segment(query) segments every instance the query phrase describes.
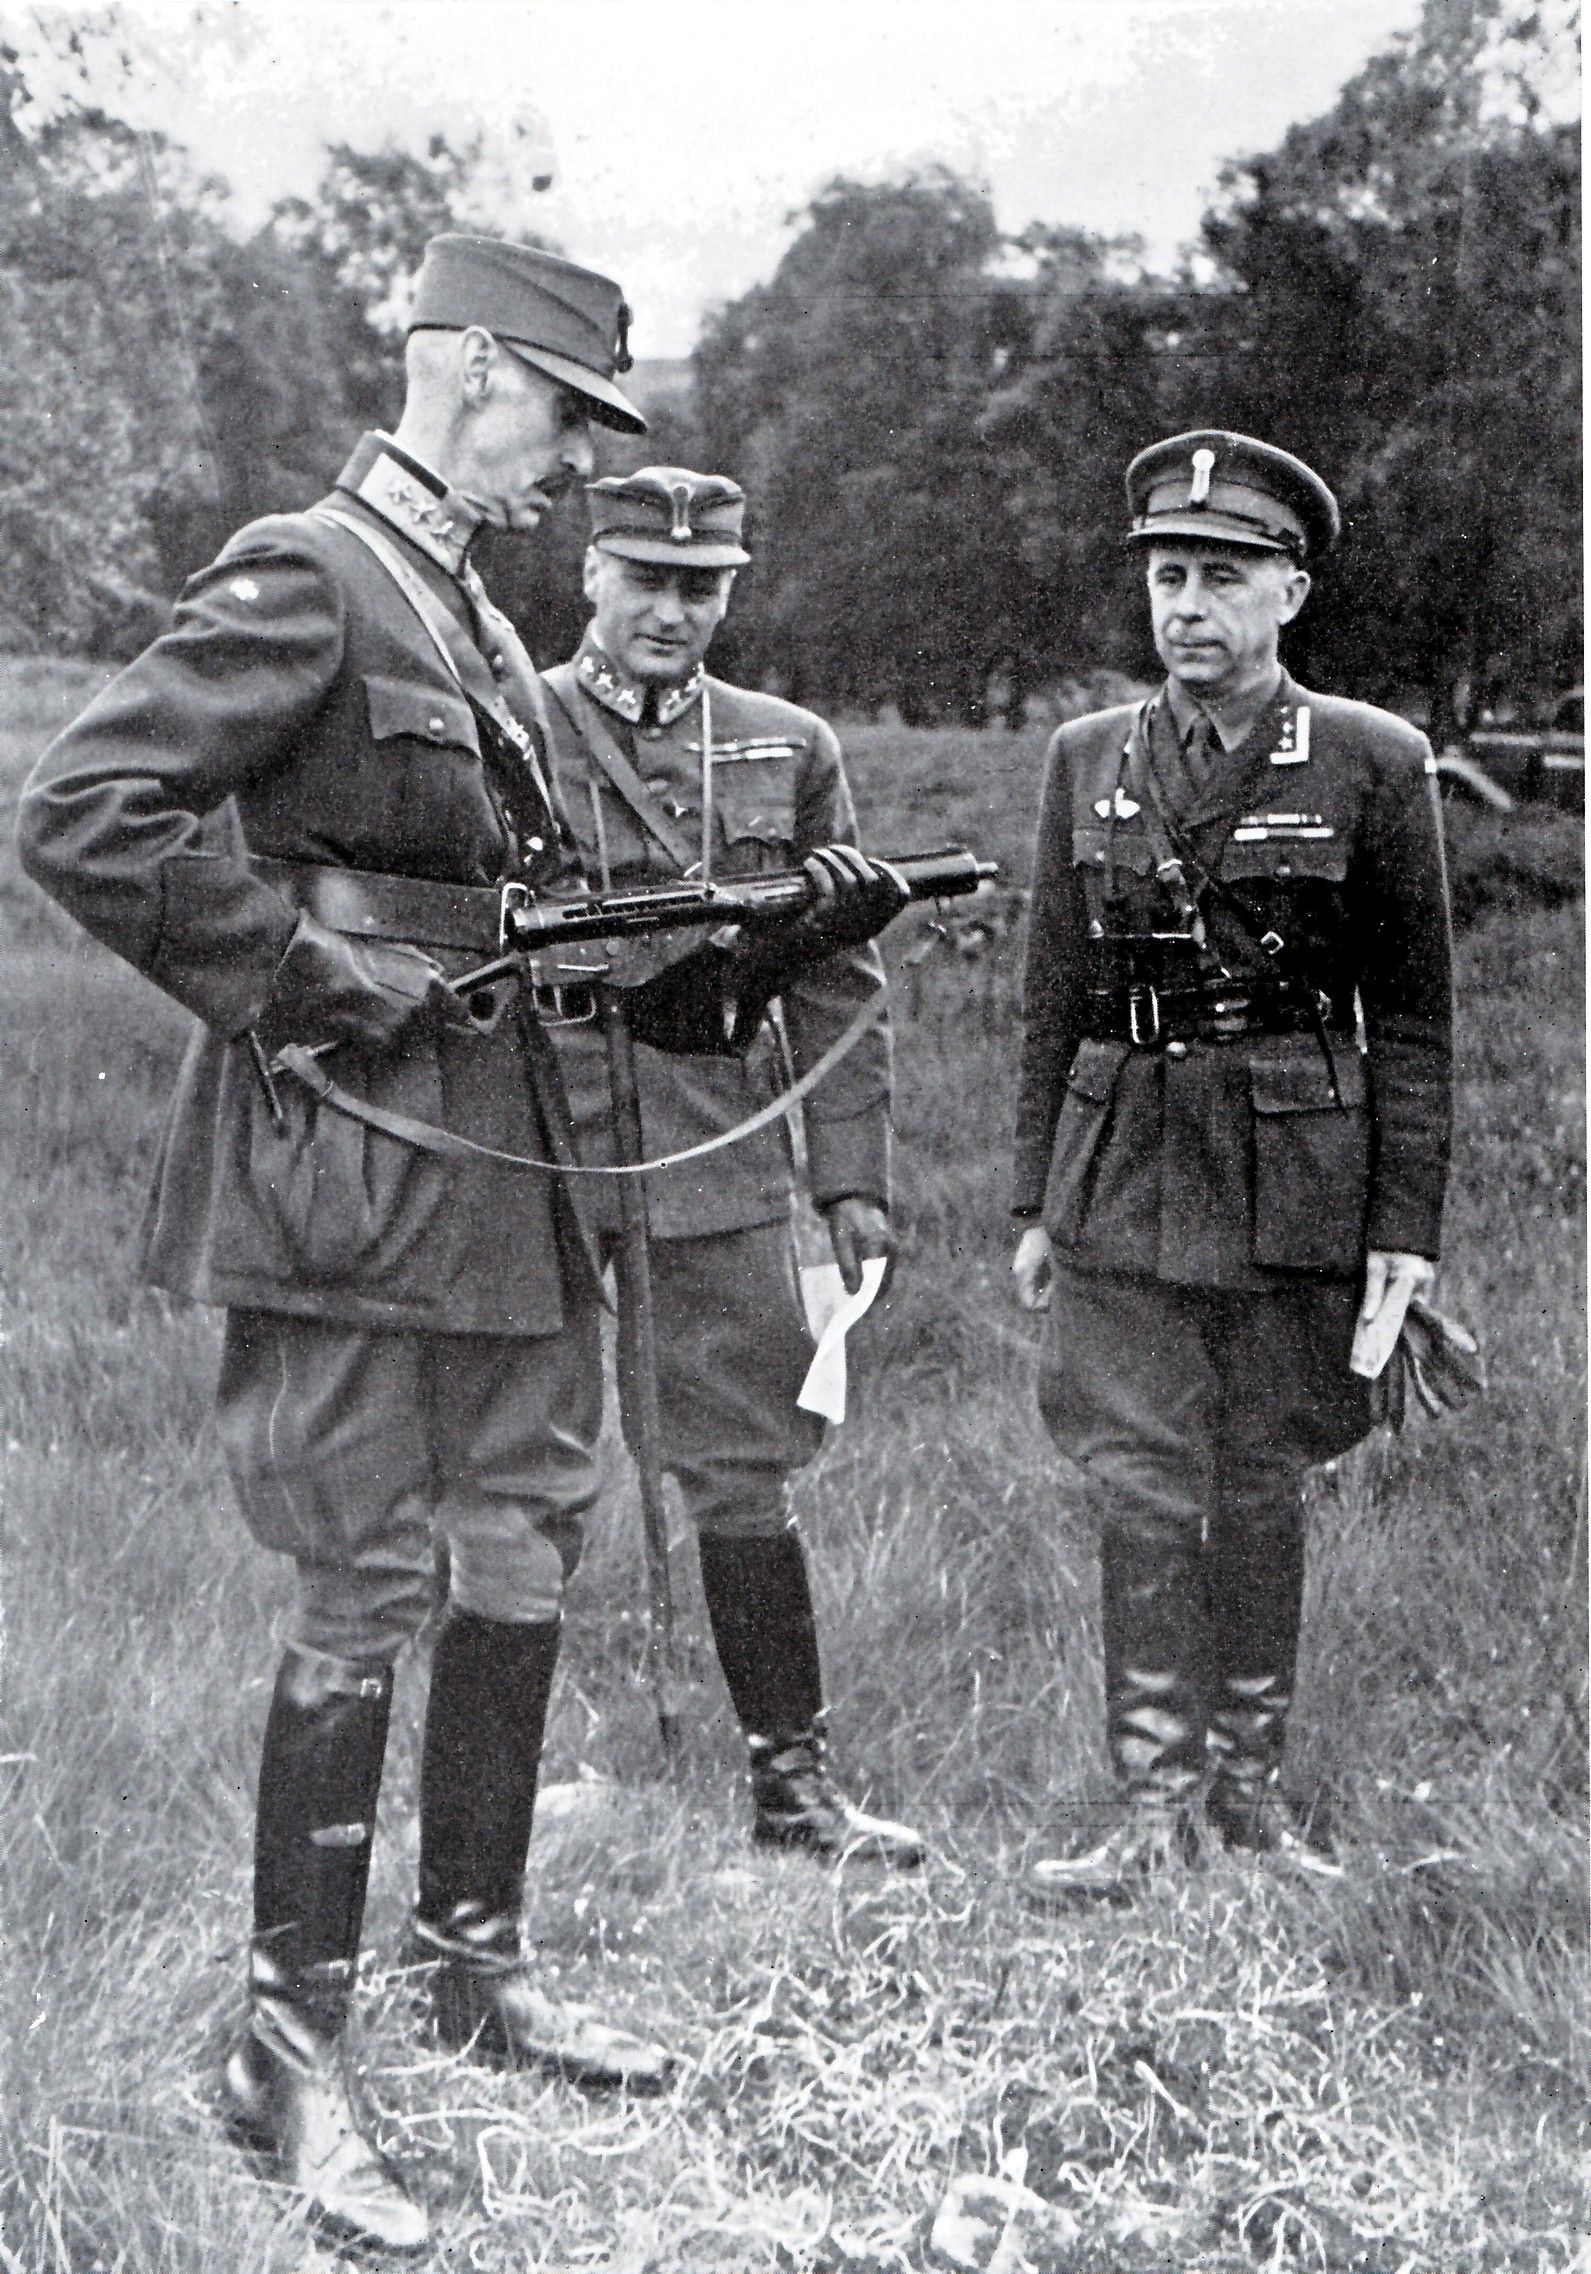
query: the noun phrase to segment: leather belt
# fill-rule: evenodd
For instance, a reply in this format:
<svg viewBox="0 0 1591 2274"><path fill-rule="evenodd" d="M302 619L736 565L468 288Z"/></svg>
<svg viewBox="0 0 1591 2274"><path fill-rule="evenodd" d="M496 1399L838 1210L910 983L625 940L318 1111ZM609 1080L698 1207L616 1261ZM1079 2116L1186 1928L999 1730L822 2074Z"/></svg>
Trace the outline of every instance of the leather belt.
<svg viewBox="0 0 1591 2274"><path fill-rule="evenodd" d="M251 860L252 872L302 911L342 934L487 955L500 950L504 887L471 885L255 856Z"/></svg>
<svg viewBox="0 0 1591 2274"><path fill-rule="evenodd" d="M1086 1030L1090 1039L1124 1041L1141 1048L1159 1048L1172 1041L1228 1042L1262 1036L1328 1032L1350 1038L1353 1030L1332 1022L1329 1016L1296 996L1267 992L1259 996L1237 987L1224 993L1201 990L1161 990L1147 983L1110 991L1094 990Z"/></svg>

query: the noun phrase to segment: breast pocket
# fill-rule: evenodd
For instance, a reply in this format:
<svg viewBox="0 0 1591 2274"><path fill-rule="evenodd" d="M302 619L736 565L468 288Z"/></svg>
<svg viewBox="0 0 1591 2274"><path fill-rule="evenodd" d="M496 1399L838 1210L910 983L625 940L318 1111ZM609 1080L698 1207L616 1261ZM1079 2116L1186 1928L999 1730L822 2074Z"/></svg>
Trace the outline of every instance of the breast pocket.
<svg viewBox="0 0 1591 2274"><path fill-rule="evenodd" d="M1338 836L1328 839L1274 838L1247 842L1229 839L1223 853L1221 872L1224 881L1247 879L1284 884L1298 883L1341 884L1348 876L1349 848L1345 839Z"/></svg>
<svg viewBox="0 0 1591 2274"><path fill-rule="evenodd" d="M470 705L460 692L373 674L363 680L369 728L376 755L375 779L364 778L359 795L369 806L368 820L381 836L378 865L430 874L467 874L481 862L494 862L502 833L487 791L476 724Z"/></svg>
<svg viewBox="0 0 1591 2274"><path fill-rule="evenodd" d="M794 865L795 826L796 756L781 756L721 763L713 768L713 793L719 828L731 864L736 870L779 868Z"/></svg>
<svg viewBox="0 0 1591 2274"><path fill-rule="evenodd" d="M1249 1070L1254 1152L1253 1260L1262 1267L1353 1275L1363 1263L1371 1140L1364 1060L1350 1044L1335 1049L1331 1066L1314 1038L1300 1037L1251 1059Z"/></svg>

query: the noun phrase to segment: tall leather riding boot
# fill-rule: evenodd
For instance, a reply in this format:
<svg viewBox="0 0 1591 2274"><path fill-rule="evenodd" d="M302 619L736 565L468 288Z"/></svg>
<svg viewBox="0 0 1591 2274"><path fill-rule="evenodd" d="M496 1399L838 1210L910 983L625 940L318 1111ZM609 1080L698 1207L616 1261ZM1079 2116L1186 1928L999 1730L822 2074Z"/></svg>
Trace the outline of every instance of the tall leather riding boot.
<svg viewBox="0 0 1591 2274"><path fill-rule="evenodd" d="M1224 1480L1206 1548L1205 1567L1213 1678L1208 1742L1213 1773L1206 1801L1206 1817L1228 1846L1271 1851L1297 1837L1279 1788L1288 1713L1292 1703L1304 1580L1304 1542L1300 1484L1291 1479L1240 1472Z"/></svg>
<svg viewBox="0 0 1591 2274"><path fill-rule="evenodd" d="M552 2000L532 1988L521 1949L521 1905L541 1752L560 1633L558 1621L531 1625L494 1621L454 1608L446 1616L434 1653L421 1768L419 1893L413 1928L418 1954L434 1964L431 1988L436 2025L445 2044L472 2048L498 2064L548 2067L578 2083L653 2090L666 2080L671 2064L662 2050L599 2022L583 2008Z"/></svg>
<svg viewBox="0 0 1591 2274"><path fill-rule="evenodd" d="M1154 1871L1191 1850L1190 1808L1203 1777L1206 1727L1206 1617L1197 1540L1150 1543L1108 1526L1101 1541L1101 1594L1107 1742L1124 1803L1120 1820L1102 1842L1083 1855L1035 1862L1024 1875L1023 1894L1034 1907L1046 1909L1078 1901L1128 1901Z"/></svg>
<svg viewBox="0 0 1591 2274"><path fill-rule="evenodd" d="M429 2221L372 2143L355 2108L344 2052L344 2027L355 1976L392 1690L392 1669L288 1651L279 1672L265 1732L256 1822L255 1905L248 2031L223 2070L223 2093L233 2127L274 2155L282 2178L305 2193L318 2224L347 2239L396 2251L420 2250L429 2238Z"/></svg>
<svg viewBox="0 0 1591 2274"><path fill-rule="evenodd" d="M808 1570L800 1537L787 1529L771 1536L743 1537L704 1533L698 1537L704 1596L724 1677L747 1740L755 1808L754 1839L758 1844L800 1850L823 1857L867 1858L910 1869L922 1863L926 1850L921 1836L908 1826L869 1815L854 1805L837 1786L827 1766L820 1657Z"/></svg>

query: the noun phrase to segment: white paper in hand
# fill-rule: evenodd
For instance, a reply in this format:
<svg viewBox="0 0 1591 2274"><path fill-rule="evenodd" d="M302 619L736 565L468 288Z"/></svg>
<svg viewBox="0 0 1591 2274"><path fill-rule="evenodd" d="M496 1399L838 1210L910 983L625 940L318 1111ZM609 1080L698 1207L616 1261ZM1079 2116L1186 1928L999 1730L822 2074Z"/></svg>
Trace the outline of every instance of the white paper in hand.
<svg viewBox="0 0 1591 2274"><path fill-rule="evenodd" d="M1368 1380L1376 1380L1385 1368L1397 1343L1415 1287L1415 1281L1400 1273L1390 1273L1379 1307L1368 1319L1361 1318L1357 1323L1349 1363L1352 1373Z"/></svg>
<svg viewBox="0 0 1591 2274"><path fill-rule="evenodd" d="M801 1274L803 1294L810 1325L820 1339L797 1400L798 1406L837 1424L844 1421L846 1402L845 1336L875 1300L887 1268L887 1258L878 1257L863 1261L861 1286L854 1295L846 1295L837 1263L804 1267Z"/></svg>

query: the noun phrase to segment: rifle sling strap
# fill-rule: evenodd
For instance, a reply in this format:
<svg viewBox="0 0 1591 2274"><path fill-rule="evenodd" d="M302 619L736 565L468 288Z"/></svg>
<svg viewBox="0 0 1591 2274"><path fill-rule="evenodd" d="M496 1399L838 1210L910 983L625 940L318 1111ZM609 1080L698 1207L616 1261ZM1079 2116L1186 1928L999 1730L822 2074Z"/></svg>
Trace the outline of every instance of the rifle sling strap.
<svg viewBox="0 0 1591 2274"><path fill-rule="evenodd" d="M542 1172L575 1177L630 1177L656 1172L711 1155L756 1133L802 1102L850 1052L887 1010L887 997L882 990L866 1002L834 1042L796 1082L735 1127L682 1150L642 1162L610 1165L581 1164L571 1160L544 1160L487 1146L432 1124L375 1105L338 1085L309 1049L291 1044L278 1053L274 1065L307 1087L320 1104L418 1152L444 1160L481 1161L520 1172Z"/></svg>

